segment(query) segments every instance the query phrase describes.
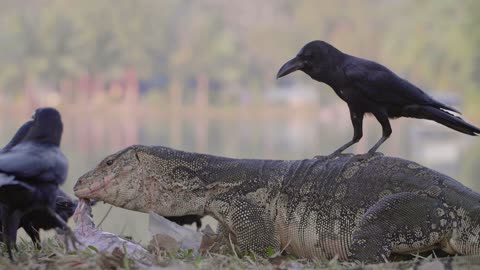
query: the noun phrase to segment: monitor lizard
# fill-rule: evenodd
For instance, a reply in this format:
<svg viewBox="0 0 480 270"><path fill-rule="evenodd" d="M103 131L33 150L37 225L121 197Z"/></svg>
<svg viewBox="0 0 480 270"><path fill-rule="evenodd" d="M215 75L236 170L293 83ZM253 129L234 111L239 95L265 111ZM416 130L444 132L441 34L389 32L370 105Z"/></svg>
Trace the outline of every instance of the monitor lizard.
<svg viewBox="0 0 480 270"><path fill-rule="evenodd" d="M227 232L242 251L266 256L269 250L283 250L298 257L311 258L332 258L336 256L343 260L359 260L365 262L380 262L394 253L414 253L438 248L450 254L480 255L480 195L452 178L411 161L377 154L367 159L358 159L353 155L341 155L333 159L280 160L238 159L186 152L160 146L133 145L107 157L93 169L79 178L74 188L75 196L104 201L115 206L142 212L154 212L162 216L211 215L219 221L222 231Z"/></svg>

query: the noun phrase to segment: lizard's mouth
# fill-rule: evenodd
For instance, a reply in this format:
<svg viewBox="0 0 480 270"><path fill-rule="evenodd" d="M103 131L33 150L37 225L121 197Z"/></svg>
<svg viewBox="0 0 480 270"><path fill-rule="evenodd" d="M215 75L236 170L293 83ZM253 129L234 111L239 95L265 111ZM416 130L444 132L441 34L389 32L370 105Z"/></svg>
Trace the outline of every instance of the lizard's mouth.
<svg viewBox="0 0 480 270"><path fill-rule="evenodd" d="M114 175L108 175L102 179L95 181L90 181L93 179L83 179L81 176L74 187L74 195L80 198L95 199L102 199L101 195L106 192L111 183L114 178Z"/></svg>

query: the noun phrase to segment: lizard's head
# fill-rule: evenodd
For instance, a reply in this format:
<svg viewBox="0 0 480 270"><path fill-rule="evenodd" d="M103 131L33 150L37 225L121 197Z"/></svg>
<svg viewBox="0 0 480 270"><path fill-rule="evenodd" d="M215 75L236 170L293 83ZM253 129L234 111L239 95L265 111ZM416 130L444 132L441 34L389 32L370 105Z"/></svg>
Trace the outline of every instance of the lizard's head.
<svg viewBox="0 0 480 270"><path fill-rule="evenodd" d="M107 157L92 170L80 177L74 187L76 197L103 201L118 207L145 212L153 211L164 216L176 216L190 214L202 214L205 202L205 184L195 176L195 170L201 162L200 158L192 160L185 159L180 155L174 153L181 153L165 147L149 147L135 144Z"/></svg>
<svg viewBox="0 0 480 270"><path fill-rule="evenodd" d="M116 205L116 201L129 201L133 200L138 196L137 191L140 182L142 171L138 154L137 153L137 146L131 146L107 157L103 160L92 170L86 173L80 177L74 187L74 192L77 197L82 198L100 200Z"/></svg>

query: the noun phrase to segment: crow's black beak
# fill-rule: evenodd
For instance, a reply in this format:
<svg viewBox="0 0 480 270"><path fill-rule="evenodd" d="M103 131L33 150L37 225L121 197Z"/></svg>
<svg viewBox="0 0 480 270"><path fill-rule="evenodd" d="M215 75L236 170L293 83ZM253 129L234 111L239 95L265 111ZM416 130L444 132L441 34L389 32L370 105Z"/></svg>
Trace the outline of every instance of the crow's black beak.
<svg viewBox="0 0 480 270"><path fill-rule="evenodd" d="M304 65L303 61L302 61L296 57L287 62L282 66L278 72L276 77L277 79L287 75L291 73L304 67Z"/></svg>

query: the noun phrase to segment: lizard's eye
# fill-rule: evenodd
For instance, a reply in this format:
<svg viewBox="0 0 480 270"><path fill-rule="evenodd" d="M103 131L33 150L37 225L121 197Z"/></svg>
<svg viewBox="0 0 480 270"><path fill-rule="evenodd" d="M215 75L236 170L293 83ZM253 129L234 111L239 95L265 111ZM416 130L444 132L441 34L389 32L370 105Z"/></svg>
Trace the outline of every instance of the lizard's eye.
<svg viewBox="0 0 480 270"><path fill-rule="evenodd" d="M105 163L109 166L113 164L113 160L109 160Z"/></svg>

